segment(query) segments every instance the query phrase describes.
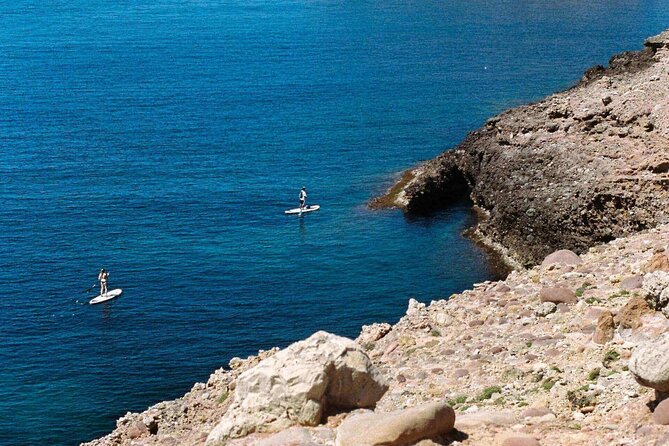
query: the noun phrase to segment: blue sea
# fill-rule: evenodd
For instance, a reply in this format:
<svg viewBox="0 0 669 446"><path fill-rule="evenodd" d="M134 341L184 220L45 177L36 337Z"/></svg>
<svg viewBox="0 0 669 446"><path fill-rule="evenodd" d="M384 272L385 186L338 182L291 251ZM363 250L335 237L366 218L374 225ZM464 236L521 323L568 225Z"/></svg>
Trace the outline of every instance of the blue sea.
<svg viewBox="0 0 669 446"><path fill-rule="evenodd" d="M614 52L640 48L642 40L669 27L669 2L648 0L535 1L499 0L404 1L195 0L13 0L0 3L0 445L74 445L112 431L119 416L180 395L234 357L290 343L320 329L355 337L363 323L399 320L410 296L426 302L451 295L498 274L484 253L461 234L473 221L468 202L427 217L408 217L397 211L370 211L365 203L385 190L402 170L449 148L495 113L572 85L590 65L605 63ZM110 288L122 287L123 296L105 305L89 306L98 269L110 269ZM295 205L302 185L321 210L300 218L282 214Z"/></svg>

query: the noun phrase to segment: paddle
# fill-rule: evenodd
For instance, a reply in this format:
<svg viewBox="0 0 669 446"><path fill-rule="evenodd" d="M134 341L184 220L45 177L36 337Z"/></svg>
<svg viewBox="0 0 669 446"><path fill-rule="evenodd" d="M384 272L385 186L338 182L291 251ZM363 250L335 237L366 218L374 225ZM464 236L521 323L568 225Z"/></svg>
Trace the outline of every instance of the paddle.
<svg viewBox="0 0 669 446"><path fill-rule="evenodd" d="M82 293L88 293L93 290L93 288L97 287L99 285L96 283L89 288Z"/></svg>

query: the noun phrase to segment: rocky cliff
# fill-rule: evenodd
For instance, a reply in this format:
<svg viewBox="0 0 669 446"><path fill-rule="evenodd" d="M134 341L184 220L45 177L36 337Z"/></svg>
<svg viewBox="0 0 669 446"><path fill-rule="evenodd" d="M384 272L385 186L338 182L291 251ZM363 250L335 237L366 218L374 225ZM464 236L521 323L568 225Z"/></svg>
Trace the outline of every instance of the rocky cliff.
<svg viewBox="0 0 669 446"><path fill-rule="evenodd" d="M385 196L373 201L372 206L396 206L415 213L428 212L447 205L454 200L468 195L482 212L477 231L483 238L506 251L509 257L526 266L535 264L556 248L568 248L582 253L590 246L667 222L669 189L669 30L647 40L643 51L623 53L612 57L607 68L597 66L587 71L577 86L536 103L512 109L488 120L483 127L473 132L457 147L405 173L401 181Z"/></svg>

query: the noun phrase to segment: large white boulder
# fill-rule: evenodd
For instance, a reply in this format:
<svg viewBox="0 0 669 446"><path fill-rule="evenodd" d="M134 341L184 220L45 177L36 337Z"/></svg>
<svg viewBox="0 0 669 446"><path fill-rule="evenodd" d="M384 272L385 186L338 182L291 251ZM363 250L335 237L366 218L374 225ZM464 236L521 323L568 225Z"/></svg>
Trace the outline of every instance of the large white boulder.
<svg viewBox="0 0 669 446"><path fill-rule="evenodd" d="M307 339L293 344L241 374L237 380L234 399L225 416L209 435L206 446L222 445L226 439L241 437L253 432L276 432L294 425L314 426L320 423L324 413L330 408L346 409L372 407L382 396L388 387L383 377L359 345L350 339L319 331Z"/></svg>
<svg viewBox="0 0 669 446"><path fill-rule="evenodd" d="M664 333L654 340L640 345L635 348L629 361L629 369L639 384L655 389L662 392L669 392L669 333Z"/></svg>

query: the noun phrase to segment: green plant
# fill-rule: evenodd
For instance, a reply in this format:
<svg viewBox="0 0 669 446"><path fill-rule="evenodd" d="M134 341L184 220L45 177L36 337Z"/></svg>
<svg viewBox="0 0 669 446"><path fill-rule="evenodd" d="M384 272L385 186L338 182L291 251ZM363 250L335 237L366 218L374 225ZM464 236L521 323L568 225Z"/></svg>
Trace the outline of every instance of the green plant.
<svg viewBox="0 0 669 446"><path fill-rule="evenodd" d="M450 407L451 406L452 407L460 404L464 404L467 400L467 396L465 395L458 395L453 398L452 398L447 401Z"/></svg>
<svg viewBox="0 0 669 446"><path fill-rule="evenodd" d="M617 351L613 350L609 350L604 356L603 361L602 361L605 366L607 366L611 363L618 360L620 358L620 354Z"/></svg>
<svg viewBox="0 0 669 446"><path fill-rule="evenodd" d="M592 288L592 284L588 282L584 282L580 287L575 290L575 294L578 298L579 297L583 296L584 292L589 289Z"/></svg>
<svg viewBox="0 0 669 446"><path fill-rule="evenodd" d="M224 390L217 400L218 403L220 404L224 403L227 399L229 395L227 390Z"/></svg>
<svg viewBox="0 0 669 446"><path fill-rule="evenodd" d="M587 377L588 380L591 381L595 381L600 375L600 368L594 368L594 369L590 371Z"/></svg>
<svg viewBox="0 0 669 446"><path fill-rule="evenodd" d="M601 300L595 297L589 297L585 299L585 301L586 303L591 305L596 303L600 303L601 301Z"/></svg>
<svg viewBox="0 0 669 446"><path fill-rule="evenodd" d="M498 386L489 386L491 387L486 387L478 398L479 401L487 400L491 398L493 394L497 393L501 393L502 389Z"/></svg>
<svg viewBox="0 0 669 446"><path fill-rule="evenodd" d="M440 337L441 335L440 331L434 328L432 328L430 332L431 336L436 337Z"/></svg>
<svg viewBox="0 0 669 446"><path fill-rule="evenodd" d="M557 379L553 378L548 378L542 382L541 387L546 391L550 391L553 387L557 381Z"/></svg>
<svg viewBox="0 0 669 446"><path fill-rule="evenodd" d="M550 370L552 370L558 373L562 373L562 370L556 366L554 365L553 364L550 368Z"/></svg>
<svg viewBox="0 0 669 446"><path fill-rule="evenodd" d="M528 348L532 347L533 343L532 345L532 341L528 341L527 340L526 345Z"/></svg>

